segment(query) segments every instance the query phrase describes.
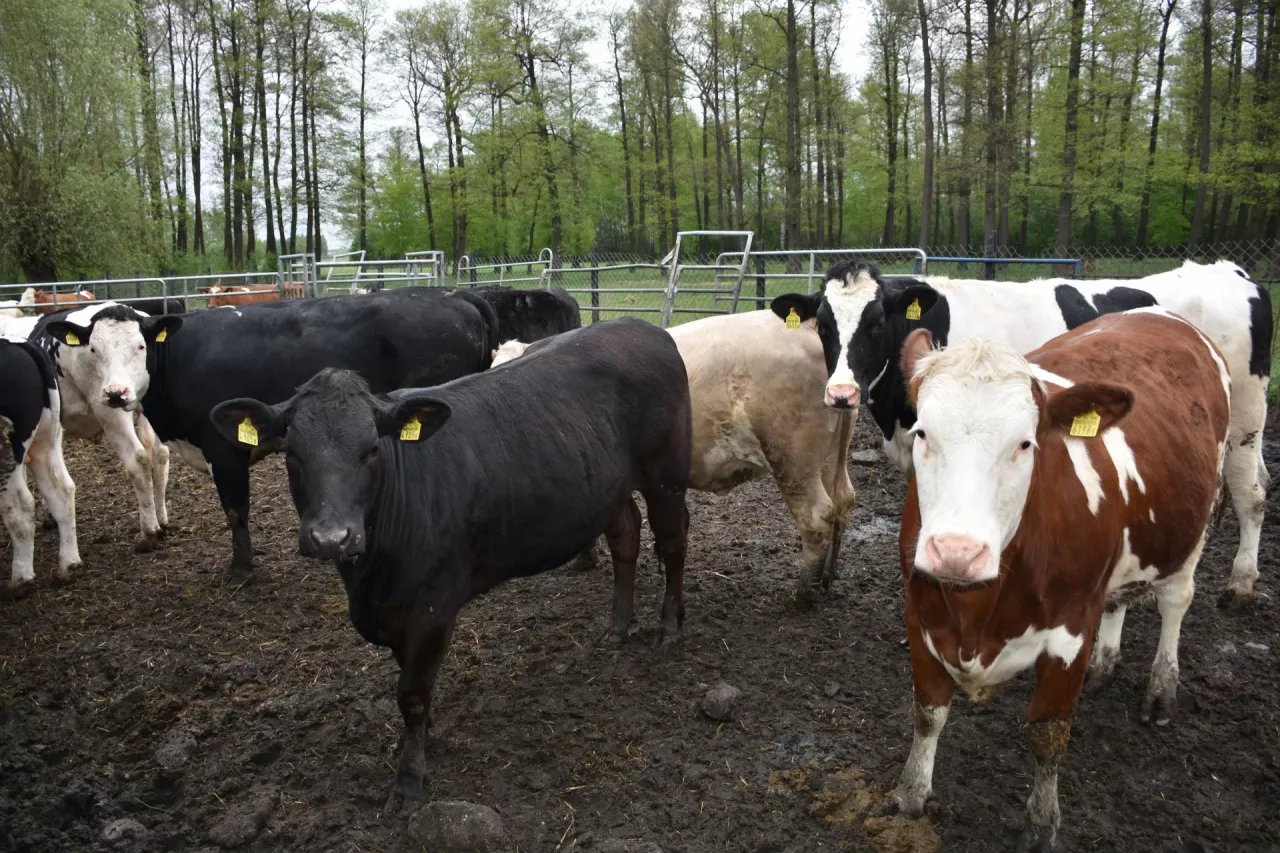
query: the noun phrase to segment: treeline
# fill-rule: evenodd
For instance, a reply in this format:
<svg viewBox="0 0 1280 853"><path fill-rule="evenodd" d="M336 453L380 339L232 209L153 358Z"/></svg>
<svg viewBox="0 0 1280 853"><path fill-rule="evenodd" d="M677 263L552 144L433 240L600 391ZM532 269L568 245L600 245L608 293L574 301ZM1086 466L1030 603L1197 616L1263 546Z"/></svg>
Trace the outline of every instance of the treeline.
<svg viewBox="0 0 1280 853"><path fill-rule="evenodd" d="M591 18L565 0L434 0L392 13L367 0L0 0L0 275L35 280L141 272L272 267L278 254L356 248L384 258L427 247L458 256L600 249L665 254L678 229L753 229L762 247L945 244L973 251L1054 252L1081 245L1141 246L1274 239L1280 229L1280 88L1276 0L696 0L637 0L628 10ZM864 44L841 43L842 16L867 15L871 33ZM869 72L856 82L841 73L842 56L869 58ZM339 232L344 245L327 246L323 234Z"/></svg>

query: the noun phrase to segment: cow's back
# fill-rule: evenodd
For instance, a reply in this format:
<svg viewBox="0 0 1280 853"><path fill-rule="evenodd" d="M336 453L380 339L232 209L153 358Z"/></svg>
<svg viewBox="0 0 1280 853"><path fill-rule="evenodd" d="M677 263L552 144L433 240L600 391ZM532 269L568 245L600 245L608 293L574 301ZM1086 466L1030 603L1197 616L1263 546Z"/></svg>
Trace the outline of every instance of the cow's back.
<svg viewBox="0 0 1280 853"><path fill-rule="evenodd" d="M812 323L791 330L769 310L707 318L670 329L687 369L694 414L691 487L722 493L755 475L774 472L778 460L793 460L801 470L811 467L804 460L825 458L838 433L821 399L827 378L822 346ZM765 449L761 436L787 443Z"/></svg>

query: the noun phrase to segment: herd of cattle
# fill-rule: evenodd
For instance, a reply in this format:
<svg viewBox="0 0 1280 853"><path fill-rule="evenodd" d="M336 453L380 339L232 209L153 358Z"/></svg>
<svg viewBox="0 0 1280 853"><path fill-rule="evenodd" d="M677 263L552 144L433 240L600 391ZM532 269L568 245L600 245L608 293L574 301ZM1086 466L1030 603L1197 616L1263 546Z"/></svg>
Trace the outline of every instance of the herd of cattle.
<svg viewBox="0 0 1280 853"><path fill-rule="evenodd" d="M1060 823L1056 779L1085 675L1105 681L1117 663L1126 604L1154 590L1162 626L1141 717L1164 726L1176 705L1179 627L1192 599L1194 572L1223 480L1239 517L1240 542L1223 602L1237 606L1252 598L1268 476L1261 457L1273 324L1269 294L1233 264L1194 265L1135 281L996 283L882 275L874 265L851 261L830 269L822 293L781 295L768 310L703 319L666 331L632 317L581 327L578 305L562 290L410 288L324 299L251 300L183 315L105 301L26 317L0 316L0 421L10 438L0 506L14 549L11 589L27 591L33 582L34 502L24 475L29 468L61 535L56 580L67 581L78 567L74 487L62 458L62 432L110 444L133 484L139 510L138 551L154 548L168 524L165 496L170 450L213 479L231 531L230 577L237 584L254 577L249 521L249 465L283 449L303 555L335 562L348 595L351 622L367 641L390 648L401 670L396 693L405 729L390 809L421 798L432 693L460 608L507 579L548 571L591 551L602 534L613 558L614 594L608 638L624 642L632 618L642 494L666 580L660 630L669 641L682 627L688 488L723 493L754 477L772 475L803 539L797 598L809 602L832 581L854 497L846 460L857 408L864 403L884 436L886 452L910 480L898 540L914 686L914 740L888 808L918 817L930 793L935 751L956 684L978 702L1017 674L1034 667L1037 681L1027 718L1034 773L1025 844L1049 848Z"/></svg>

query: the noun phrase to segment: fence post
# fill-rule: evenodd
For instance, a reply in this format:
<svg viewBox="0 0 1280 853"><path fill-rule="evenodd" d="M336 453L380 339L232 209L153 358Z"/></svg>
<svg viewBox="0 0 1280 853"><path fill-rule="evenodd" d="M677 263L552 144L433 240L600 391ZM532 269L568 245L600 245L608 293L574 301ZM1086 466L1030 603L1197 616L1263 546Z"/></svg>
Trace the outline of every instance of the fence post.
<svg viewBox="0 0 1280 853"><path fill-rule="evenodd" d="M592 324L599 322L599 255L596 247L593 246L589 254L589 262L591 266L590 279L592 314Z"/></svg>
<svg viewBox="0 0 1280 853"><path fill-rule="evenodd" d="M766 282L765 278L766 264L765 258L761 256L756 256L755 261L757 275L756 280L756 297L757 295L756 307L757 311L765 308L765 299L767 295Z"/></svg>

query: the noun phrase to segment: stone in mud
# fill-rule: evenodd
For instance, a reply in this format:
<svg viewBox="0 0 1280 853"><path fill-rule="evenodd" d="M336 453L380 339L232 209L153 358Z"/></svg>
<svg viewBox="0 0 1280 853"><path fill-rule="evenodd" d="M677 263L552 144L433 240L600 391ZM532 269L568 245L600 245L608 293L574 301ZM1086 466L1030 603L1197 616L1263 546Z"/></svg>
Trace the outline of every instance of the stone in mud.
<svg viewBox="0 0 1280 853"><path fill-rule="evenodd" d="M122 846L131 846L146 837L148 830L142 824L135 820L124 818L113 821L105 826L100 834L100 839L105 842Z"/></svg>
<svg viewBox="0 0 1280 853"><path fill-rule="evenodd" d="M721 682L710 689L702 700L701 707L702 712L711 719L723 722L733 720L736 700L742 694L739 689L725 682Z"/></svg>
<svg viewBox="0 0 1280 853"><path fill-rule="evenodd" d="M232 848L240 846L252 840L261 832L280 800L280 790L275 786L254 788L247 796L234 805L209 833L209 840L224 848Z"/></svg>
<svg viewBox="0 0 1280 853"><path fill-rule="evenodd" d="M156 763L166 770L176 770L186 763L193 753L197 746L197 741L189 732L180 731L172 734L158 747L153 756Z"/></svg>
<svg viewBox="0 0 1280 853"><path fill-rule="evenodd" d="M408 823L408 835L426 849L440 853L509 853L513 848L512 840L498 814L487 806L461 801L439 801L426 804L410 817Z"/></svg>

